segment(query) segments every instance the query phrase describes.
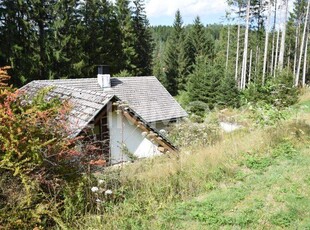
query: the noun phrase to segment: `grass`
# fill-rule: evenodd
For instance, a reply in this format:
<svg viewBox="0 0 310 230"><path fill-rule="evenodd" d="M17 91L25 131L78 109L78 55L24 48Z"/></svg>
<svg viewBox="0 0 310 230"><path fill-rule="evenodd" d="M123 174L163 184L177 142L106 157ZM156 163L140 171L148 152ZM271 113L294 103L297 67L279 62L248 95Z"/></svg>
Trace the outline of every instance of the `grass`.
<svg viewBox="0 0 310 230"><path fill-rule="evenodd" d="M303 107L310 102L309 91L303 97L298 106L292 108L294 114L288 120L279 122L276 126L252 129L248 128L229 134L223 134L219 142L215 142L212 146L196 149L194 153L188 154L188 150L184 149L180 156L165 156L142 161L99 176L106 181L105 187L113 191L113 199L99 205L97 214L87 215L70 227L77 229L211 229L284 229L310 229L310 178L309 174L310 162L310 112Z"/></svg>
<svg viewBox="0 0 310 230"><path fill-rule="evenodd" d="M281 156L275 158L273 155L263 158L262 164L258 159L255 164L251 163L249 168L240 168L240 172L233 177L237 180L234 183L230 184L224 180L211 191L204 195L186 202L176 204L171 208L166 210L161 220L166 225L175 225L179 229L186 229L195 221L195 229L210 228L233 228L268 229L284 228L301 229L310 228L310 190L309 175L306 173L309 169L310 162L309 145L298 150L290 147L293 152L287 152L286 143L279 145L278 151L282 151ZM267 158L268 164L265 164Z"/></svg>

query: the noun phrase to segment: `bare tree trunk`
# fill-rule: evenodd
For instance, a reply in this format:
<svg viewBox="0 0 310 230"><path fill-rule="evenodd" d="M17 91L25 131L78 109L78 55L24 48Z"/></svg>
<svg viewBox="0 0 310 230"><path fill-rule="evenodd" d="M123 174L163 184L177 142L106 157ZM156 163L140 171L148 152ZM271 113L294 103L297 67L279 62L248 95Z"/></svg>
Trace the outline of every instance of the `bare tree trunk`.
<svg viewBox="0 0 310 230"><path fill-rule="evenodd" d="M275 55L274 66L274 77L276 77L276 72L278 64L278 58L279 46L280 30L278 30L277 33L276 49Z"/></svg>
<svg viewBox="0 0 310 230"><path fill-rule="evenodd" d="M271 7L269 2L268 5L269 3L268 8L268 15L266 20L267 20L266 32L265 37L265 42L264 55L263 68L262 83L264 86L265 79L266 69L267 61L268 51L269 35L270 23L271 11Z"/></svg>
<svg viewBox="0 0 310 230"><path fill-rule="evenodd" d="M238 74L239 58L239 48L240 44L239 46L240 40L239 42L240 38L240 23L238 24L237 39L237 44L236 57L235 72L235 80L238 85L239 85L238 80Z"/></svg>
<svg viewBox="0 0 310 230"><path fill-rule="evenodd" d="M275 0L274 4L275 4L274 20L273 27L273 33L272 48L272 55L270 68L270 72L272 75L273 71L274 63L275 42L275 31L276 27L277 13L277 0Z"/></svg>
<svg viewBox="0 0 310 230"><path fill-rule="evenodd" d="M248 83L252 82L251 81L251 77L252 67L252 48L250 51L250 55L249 70Z"/></svg>
<svg viewBox="0 0 310 230"><path fill-rule="evenodd" d="M227 43L226 58L226 70L227 72L229 58L229 54L230 42L230 27L228 24L228 36Z"/></svg>
<svg viewBox="0 0 310 230"><path fill-rule="evenodd" d="M304 24L303 36L302 37L300 51L298 64L296 76L295 81L295 86L297 87L299 83L300 70L301 66L302 56L303 55L305 39L307 26L308 21L309 9L310 5L310 1L308 1L307 8L306 16Z"/></svg>
<svg viewBox="0 0 310 230"><path fill-rule="evenodd" d="M299 41L298 37L299 39L300 24L299 22L298 27L296 27L295 40L295 45L294 56L293 71L293 75L296 76L296 71L297 61L298 45Z"/></svg>
<svg viewBox="0 0 310 230"><path fill-rule="evenodd" d="M247 4L246 17L246 25L244 47L242 71L241 80L241 89L245 89L246 80L247 64L247 60L248 42L248 37L249 27L250 9L250 0L248 0Z"/></svg>
<svg viewBox="0 0 310 230"><path fill-rule="evenodd" d="M305 52L304 60L303 71L302 86L303 87L305 87L306 79L307 63L307 54L308 46L308 42L309 38L307 33L306 39L305 50L304 48Z"/></svg>
<svg viewBox="0 0 310 230"><path fill-rule="evenodd" d="M278 67L281 71L283 68L284 57L285 45L286 29L288 13L288 0L286 0L285 3L285 14L284 21L285 19L283 26L281 41L281 46L279 56L279 60Z"/></svg>

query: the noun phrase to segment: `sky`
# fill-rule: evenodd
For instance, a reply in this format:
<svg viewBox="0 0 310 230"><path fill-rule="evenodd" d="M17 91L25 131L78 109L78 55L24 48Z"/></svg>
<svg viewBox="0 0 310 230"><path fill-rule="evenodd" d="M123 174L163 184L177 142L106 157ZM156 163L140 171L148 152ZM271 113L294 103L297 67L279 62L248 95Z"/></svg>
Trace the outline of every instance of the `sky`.
<svg viewBox="0 0 310 230"><path fill-rule="evenodd" d="M179 8L184 24L192 24L196 16L200 17L202 23L205 24L221 23L225 21L225 11L228 7L227 6L226 0L145 0L145 8L148 19L151 25L173 25L175 13Z"/></svg>

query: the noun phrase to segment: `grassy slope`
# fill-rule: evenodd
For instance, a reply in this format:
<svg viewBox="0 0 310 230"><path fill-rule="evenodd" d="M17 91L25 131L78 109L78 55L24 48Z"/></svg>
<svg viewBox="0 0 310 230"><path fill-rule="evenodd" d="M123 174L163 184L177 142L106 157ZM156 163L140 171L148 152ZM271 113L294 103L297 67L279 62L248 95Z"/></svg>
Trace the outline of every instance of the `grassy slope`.
<svg viewBox="0 0 310 230"><path fill-rule="evenodd" d="M291 153L286 156L276 159L272 157L265 157L259 160L246 161L241 163L245 163L247 167L240 166L240 171L235 176L235 181L231 185L227 179L215 185L211 191L187 202L177 204L172 208L165 211L161 221L165 222L164 226L180 229L188 229L190 226L192 229L213 228L223 227L224 229L234 227L264 229L287 227L302 229L310 228L310 177L309 173L310 167L310 150L309 145L303 147L295 151L290 144L285 143L277 147L284 154Z"/></svg>
<svg viewBox="0 0 310 230"><path fill-rule="evenodd" d="M162 158L141 162L122 169L119 173L119 179L123 185L114 191L124 193L126 198L122 204L107 206L102 216L89 216L74 227L82 229L143 229L219 229L237 229L241 228L256 229L272 229L291 228L310 229L310 101L310 95L308 92L302 99L299 105L295 106L292 118L274 127L240 131L225 136L221 142L213 146L196 151L194 155L182 154L180 158Z"/></svg>

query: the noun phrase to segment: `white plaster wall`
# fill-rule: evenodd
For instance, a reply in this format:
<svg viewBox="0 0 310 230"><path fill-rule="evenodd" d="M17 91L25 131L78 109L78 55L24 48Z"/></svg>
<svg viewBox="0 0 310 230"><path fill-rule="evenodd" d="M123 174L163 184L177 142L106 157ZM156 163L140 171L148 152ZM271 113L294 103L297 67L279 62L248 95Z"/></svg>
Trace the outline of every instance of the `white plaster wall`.
<svg viewBox="0 0 310 230"><path fill-rule="evenodd" d="M158 130L164 129L165 130L169 129L168 128L169 122L167 121L158 121L156 122L152 122L150 125L154 128Z"/></svg>
<svg viewBox="0 0 310 230"><path fill-rule="evenodd" d="M115 112L110 112L108 118L110 133L111 164L116 164L122 162L130 160L126 154L122 150L122 143L124 143L129 151L129 152L133 154L139 158L149 157L157 155L160 155L160 153L157 149L157 144L152 143L152 142L142 135L142 130L133 124L128 121L124 116Z"/></svg>

